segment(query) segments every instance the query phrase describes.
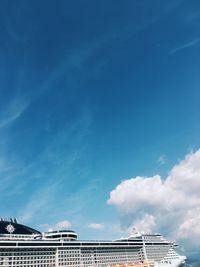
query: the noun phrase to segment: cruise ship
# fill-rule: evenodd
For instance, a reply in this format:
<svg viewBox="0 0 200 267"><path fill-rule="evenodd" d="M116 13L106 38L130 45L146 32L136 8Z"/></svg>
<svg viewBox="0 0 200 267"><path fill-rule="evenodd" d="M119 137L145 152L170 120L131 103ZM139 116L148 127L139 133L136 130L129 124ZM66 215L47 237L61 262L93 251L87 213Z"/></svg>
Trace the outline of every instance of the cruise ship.
<svg viewBox="0 0 200 267"><path fill-rule="evenodd" d="M43 233L25 225L18 223L16 219L0 219L0 267L87 267L155 267L176 267L184 263L186 257L178 254L175 249L177 245L168 241L160 234L145 235L145 234L136 233L128 238L122 238L117 240L107 241L100 240L96 241L85 241L78 240L76 232L69 230L60 230Z"/></svg>

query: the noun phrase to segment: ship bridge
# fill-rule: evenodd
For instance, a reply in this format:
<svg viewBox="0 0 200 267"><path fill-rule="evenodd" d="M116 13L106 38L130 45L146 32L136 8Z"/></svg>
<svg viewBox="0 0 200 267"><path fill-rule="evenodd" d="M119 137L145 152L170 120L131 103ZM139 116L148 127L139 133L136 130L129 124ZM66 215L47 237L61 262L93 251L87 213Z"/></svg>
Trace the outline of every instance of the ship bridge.
<svg viewBox="0 0 200 267"><path fill-rule="evenodd" d="M77 233L71 230L60 230L56 231L51 231L44 233L44 238L50 240L50 239L57 240L67 240L72 241L77 239Z"/></svg>

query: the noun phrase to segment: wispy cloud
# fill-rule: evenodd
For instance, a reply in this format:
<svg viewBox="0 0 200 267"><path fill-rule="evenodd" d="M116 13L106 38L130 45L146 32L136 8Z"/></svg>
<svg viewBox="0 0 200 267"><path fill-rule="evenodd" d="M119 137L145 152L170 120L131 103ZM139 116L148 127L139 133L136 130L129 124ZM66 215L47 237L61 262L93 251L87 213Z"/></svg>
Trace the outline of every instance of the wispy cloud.
<svg viewBox="0 0 200 267"><path fill-rule="evenodd" d="M13 99L12 99L5 109L1 114L0 117L0 129L5 127L9 125L13 122L17 120L23 113L26 109L28 107L29 103L27 100L22 97L17 97Z"/></svg>
<svg viewBox="0 0 200 267"><path fill-rule="evenodd" d="M157 163L160 165L164 165L167 161L166 156L164 155L163 155L159 156L159 158L157 159Z"/></svg>
<svg viewBox="0 0 200 267"><path fill-rule="evenodd" d="M105 225L104 227L104 224L100 223L90 223L88 226L88 228L95 230L100 230L104 229Z"/></svg>
<svg viewBox="0 0 200 267"><path fill-rule="evenodd" d="M200 42L200 38L198 38L200 37L196 38L189 42L183 44L174 48L169 51L169 55L173 55L178 52L185 49L190 48L199 44Z"/></svg>
<svg viewBox="0 0 200 267"><path fill-rule="evenodd" d="M25 204L23 208L19 213L19 220L24 223L26 223L30 221L35 214L41 213L44 209L48 210L48 206L49 208L54 197L54 194L57 188L56 189L56 184L52 184L46 183L46 185L40 189L37 189L36 192L33 193L29 201Z"/></svg>
<svg viewBox="0 0 200 267"><path fill-rule="evenodd" d="M19 183L15 181L19 181L22 173L21 174L21 170L22 166L21 163L15 155L12 155L15 153L9 153L7 150L7 142L5 139L4 134L1 133L0 137L4 140L3 144L1 144L0 159L0 190L1 196L5 198L12 195L18 195L21 191L22 186L23 188L24 181L20 181L20 183Z"/></svg>
<svg viewBox="0 0 200 267"><path fill-rule="evenodd" d="M60 221L55 224L56 225L51 225L47 223L43 224L40 224L39 226L44 232L48 231L59 230L66 229L70 229L72 225L70 221L66 220L62 220L64 221Z"/></svg>
<svg viewBox="0 0 200 267"><path fill-rule="evenodd" d="M61 189L62 189L64 180L65 180L68 173L67 171L70 167L76 160L74 157L73 160L69 157L68 161L66 160L62 162L64 163L60 166L59 171L56 167L49 171L47 170L42 173L36 169L34 172L34 168L39 162L35 162L30 168L26 170L23 176L28 175L30 180L26 183L33 187L30 193L30 197L27 200L21 207L18 212L18 217L21 222L26 223L30 222L32 219L37 217L37 214L43 215L49 213L47 212L51 210L55 210L54 217L57 212L55 207L58 205L57 198ZM65 175L62 174L64 170ZM48 164L52 164L49 161ZM37 186L34 184L37 183Z"/></svg>
<svg viewBox="0 0 200 267"><path fill-rule="evenodd" d="M33 187L30 197L27 201L21 208L19 212L19 217L22 222L30 222L38 213L43 214L43 210L55 209L58 217L63 211L66 215L66 202L71 202L75 201L77 195L69 196L70 192L66 188L66 192L63 196L63 205L58 205L59 201L58 198L59 192L63 190L63 186L66 185L66 182L70 177L72 167L76 162L80 160L85 144L84 138L87 134L92 120L89 110L84 110L74 122L64 127L53 139L47 146L39 157L29 166L24 167L22 171L24 177L29 177L26 182ZM84 190L88 191L91 185L86 188L83 185L80 195L84 197ZM44 165L50 168L43 168ZM70 146L72 142L74 146Z"/></svg>
<svg viewBox="0 0 200 267"><path fill-rule="evenodd" d="M54 229L58 229L56 230L63 229L67 229L71 227L71 222L67 221L69 220L63 220L65 221L61 221L57 223L54 227Z"/></svg>
<svg viewBox="0 0 200 267"><path fill-rule="evenodd" d="M107 26L104 32L93 39L89 41L83 43L72 50L63 54L58 63L51 71L50 75L48 76L40 86L40 91L43 92L47 91L52 88L52 87L57 80L64 75L68 78L66 80L68 84L69 82L71 89L73 86L77 87L77 84L81 83L82 79L85 77L92 77L98 75L104 65L108 64L109 60L109 56L105 57L98 57L94 64L86 64L94 57L99 54L103 50L107 47L114 46L118 47L131 38L141 32L146 30L150 27L156 23L175 9L181 4L183 0L177 0L171 3L164 1L161 7L158 3L159 12L151 13L147 16L145 20L139 20L135 19L134 23L130 23L129 19L117 22ZM76 72L76 76L73 75L74 70ZM151 11L151 4L149 3L149 7ZM112 57L112 53L110 53L110 57Z"/></svg>

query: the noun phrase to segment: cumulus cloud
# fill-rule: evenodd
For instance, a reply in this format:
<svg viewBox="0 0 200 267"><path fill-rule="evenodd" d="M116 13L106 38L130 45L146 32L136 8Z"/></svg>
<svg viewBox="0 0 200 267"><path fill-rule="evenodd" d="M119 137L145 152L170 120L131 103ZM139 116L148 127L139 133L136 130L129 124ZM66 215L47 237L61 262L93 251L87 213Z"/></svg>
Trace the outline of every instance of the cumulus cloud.
<svg viewBox="0 0 200 267"><path fill-rule="evenodd" d="M160 231L172 238L177 238L183 242L186 246L191 246L190 239L194 243L200 245L200 232L199 228L200 220L200 156L200 149L195 152L188 154L185 158L172 168L168 175L164 180L158 175L150 177L142 177L140 176L122 181L110 194L108 204L116 206L120 214L122 227L129 228L134 224L140 230L149 232L156 231Z"/></svg>
<svg viewBox="0 0 200 267"><path fill-rule="evenodd" d="M155 219L155 217L153 215L145 214L143 218L139 219L136 219L134 223L135 228L131 227L128 230L128 231L131 236L132 231L139 229L143 233L151 233L152 231L152 230L156 224Z"/></svg>
<svg viewBox="0 0 200 267"><path fill-rule="evenodd" d="M88 228L96 230L100 230L104 229L104 224L98 223L90 223L88 226Z"/></svg>

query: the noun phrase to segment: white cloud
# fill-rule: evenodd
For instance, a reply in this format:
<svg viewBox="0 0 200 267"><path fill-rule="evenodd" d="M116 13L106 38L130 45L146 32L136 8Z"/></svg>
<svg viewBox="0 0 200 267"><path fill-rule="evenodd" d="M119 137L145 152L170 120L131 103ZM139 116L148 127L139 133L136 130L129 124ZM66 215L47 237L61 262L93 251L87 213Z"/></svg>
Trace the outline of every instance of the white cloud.
<svg viewBox="0 0 200 267"><path fill-rule="evenodd" d="M143 218L141 219L136 220L134 223L135 229L143 233L152 233L155 226L156 226L155 217L153 215L145 214ZM128 231L130 235L133 229L133 227L130 227L128 230Z"/></svg>
<svg viewBox="0 0 200 267"><path fill-rule="evenodd" d="M195 217L193 213L192 212L190 218L186 219L179 227L179 229L178 233L180 238L183 239L189 239L191 235L198 235L196 236L200 237L200 226L199 228L200 220L200 214L197 214Z"/></svg>
<svg viewBox="0 0 200 267"><path fill-rule="evenodd" d="M131 227L133 225L137 226L139 230L152 231L159 231L163 232L172 238L177 238L182 241L185 245L190 244L189 240L193 240L193 243L200 245L200 229L199 231L200 218L200 150L198 150L194 153L190 153L181 161L173 167L168 176L164 180L158 175L151 177L136 177L122 181L110 194L108 204L116 206L119 211L121 220L122 227L127 228Z"/></svg>
<svg viewBox="0 0 200 267"><path fill-rule="evenodd" d="M110 197L108 203L116 206L122 213L127 214L141 210L141 208L148 210L151 206L156 206L160 204L160 199L164 196L163 192L164 188L163 183L159 175L147 178L143 177L138 177L130 179L124 181L116 187L116 189L111 192Z"/></svg>
<svg viewBox="0 0 200 267"><path fill-rule="evenodd" d="M91 223L88 225L88 229L89 228L96 230L100 230L104 229L104 224L98 223Z"/></svg>
<svg viewBox="0 0 200 267"><path fill-rule="evenodd" d="M65 220L63 221L61 221L57 223L54 227L54 229L58 229L56 230L63 229L67 229L71 227L71 223L69 221Z"/></svg>

